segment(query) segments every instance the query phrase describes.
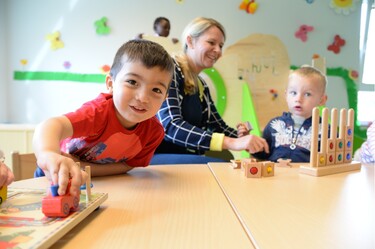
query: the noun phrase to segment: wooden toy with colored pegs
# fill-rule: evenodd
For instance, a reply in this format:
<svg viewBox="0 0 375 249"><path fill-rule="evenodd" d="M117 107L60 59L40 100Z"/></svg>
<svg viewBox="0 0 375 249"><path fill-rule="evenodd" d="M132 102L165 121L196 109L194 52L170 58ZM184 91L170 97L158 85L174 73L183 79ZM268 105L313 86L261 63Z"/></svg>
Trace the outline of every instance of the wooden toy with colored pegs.
<svg viewBox="0 0 375 249"><path fill-rule="evenodd" d="M341 109L340 116L339 130L337 130L338 115L338 111L335 107L331 111L331 124L329 138L328 137L328 108L323 108L322 115L320 151L318 151L319 123L319 109L314 107L312 118L312 131L311 140L310 161L310 165L300 165L300 173L316 176L321 176L356 170L361 169L361 163L352 161L353 153L354 121L354 109L345 110L347 109ZM337 138L337 131L339 135Z"/></svg>

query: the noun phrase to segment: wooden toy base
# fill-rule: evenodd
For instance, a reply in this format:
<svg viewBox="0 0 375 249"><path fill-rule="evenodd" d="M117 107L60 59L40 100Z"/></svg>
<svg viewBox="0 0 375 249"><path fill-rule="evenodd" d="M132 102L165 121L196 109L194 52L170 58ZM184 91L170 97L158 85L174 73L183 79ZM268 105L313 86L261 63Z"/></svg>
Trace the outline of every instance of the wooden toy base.
<svg viewBox="0 0 375 249"><path fill-rule="evenodd" d="M108 193L92 193L90 201L87 203L84 191L80 196L80 201L78 210L69 214L66 218L47 217L41 212L42 204L42 198L46 195L46 191L38 189L34 190L30 189L8 188L8 200L2 204L0 210L0 248L49 248L58 240L100 206L108 197Z"/></svg>
<svg viewBox="0 0 375 249"><path fill-rule="evenodd" d="M353 161L349 163L347 163L339 164L327 166L313 167L307 165L301 165L299 171L300 173L315 176L321 176L335 174L344 172L357 170L361 169L361 164L362 163Z"/></svg>

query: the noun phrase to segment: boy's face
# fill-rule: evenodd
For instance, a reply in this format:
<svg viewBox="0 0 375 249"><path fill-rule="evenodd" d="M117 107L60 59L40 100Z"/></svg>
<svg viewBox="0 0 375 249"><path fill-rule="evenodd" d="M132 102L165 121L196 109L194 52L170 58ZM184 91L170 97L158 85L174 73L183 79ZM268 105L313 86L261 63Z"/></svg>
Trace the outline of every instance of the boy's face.
<svg viewBox="0 0 375 249"><path fill-rule="evenodd" d="M172 76L168 71L162 71L159 67L147 68L140 62L125 62L121 70L117 75L115 81L108 75L106 79L107 88L113 95L113 99L118 119L125 128L130 129L134 128L136 124L152 117L156 115L166 97L169 84Z"/></svg>
<svg viewBox="0 0 375 249"><path fill-rule="evenodd" d="M165 20L161 20L155 27L155 31L159 36L163 37L167 37L169 36L170 28L170 24L169 22Z"/></svg>
<svg viewBox="0 0 375 249"><path fill-rule="evenodd" d="M319 81L317 77L309 77L293 74L289 80L288 87L285 93L288 106L289 110L293 115L305 118L306 119L312 116L312 109L320 105L324 105L328 97L324 94L323 83Z"/></svg>

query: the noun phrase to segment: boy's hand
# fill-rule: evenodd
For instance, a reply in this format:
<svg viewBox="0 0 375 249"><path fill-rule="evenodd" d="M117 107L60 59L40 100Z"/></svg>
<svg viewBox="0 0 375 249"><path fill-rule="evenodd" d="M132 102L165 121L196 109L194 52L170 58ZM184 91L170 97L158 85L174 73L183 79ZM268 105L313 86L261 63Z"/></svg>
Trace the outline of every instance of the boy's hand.
<svg viewBox="0 0 375 249"><path fill-rule="evenodd" d="M14 176L12 171L1 161L0 162L0 187L5 186L7 186L11 184L14 180Z"/></svg>
<svg viewBox="0 0 375 249"><path fill-rule="evenodd" d="M269 148L268 144L264 138L253 135L247 135L237 139L240 140L241 140L244 146L246 151L252 154L255 153L263 151L267 153L269 153Z"/></svg>
<svg viewBox="0 0 375 249"><path fill-rule="evenodd" d="M267 142L264 138L253 135L249 135L250 137L247 150L251 154L263 151L266 153L269 153L269 147Z"/></svg>
<svg viewBox="0 0 375 249"><path fill-rule="evenodd" d="M80 192L80 186L85 183L88 176L86 172L82 171L72 158L70 158L54 152L44 152L39 154L38 161L38 166L42 168L47 178L51 181L53 185L59 185L58 194L60 195L64 195L68 184L69 178L71 178L71 182L70 193L75 196L78 196Z"/></svg>

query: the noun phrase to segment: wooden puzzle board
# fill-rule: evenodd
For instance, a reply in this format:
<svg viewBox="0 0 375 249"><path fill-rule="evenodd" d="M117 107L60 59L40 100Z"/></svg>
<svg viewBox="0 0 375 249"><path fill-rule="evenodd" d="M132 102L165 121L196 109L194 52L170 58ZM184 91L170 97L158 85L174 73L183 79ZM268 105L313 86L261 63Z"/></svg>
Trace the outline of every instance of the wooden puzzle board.
<svg viewBox="0 0 375 249"><path fill-rule="evenodd" d="M92 193L90 202L86 202L86 196L85 191L82 191L80 198L79 210L71 214L65 218L49 218L44 215L41 210L41 202L47 191L38 189L37 190L14 188L8 188L8 198L0 207L0 249L7 248L48 248L102 204L108 197L108 193Z"/></svg>

